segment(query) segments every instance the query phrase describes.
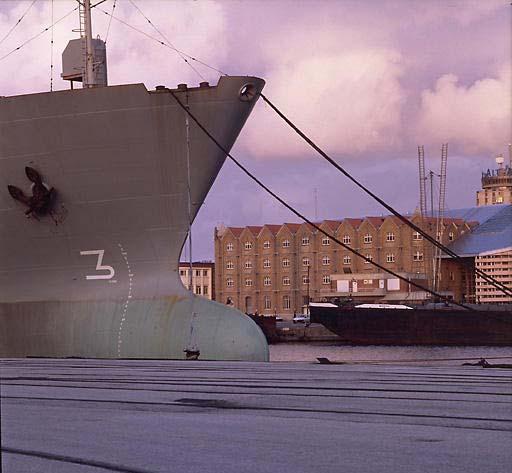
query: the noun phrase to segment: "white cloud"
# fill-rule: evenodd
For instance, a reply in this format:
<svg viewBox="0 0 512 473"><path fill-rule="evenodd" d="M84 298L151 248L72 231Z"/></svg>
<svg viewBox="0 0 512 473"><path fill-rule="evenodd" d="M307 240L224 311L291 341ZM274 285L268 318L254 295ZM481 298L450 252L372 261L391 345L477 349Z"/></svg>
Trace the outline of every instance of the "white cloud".
<svg viewBox="0 0 512 473"><path fill-rule="evenodd" d="M475 82L469 86L459 84L457 76L450 74L444 75L438 79L434 90L425 90L422 94L421 105L416 128L416 135L418 142L439 144L443 142L449 142L464 152L469 154L482 153L493 153L511 140L512 75L510 66L506 66L495 78L486 78Z"/></svg>
<svg viewBox="0 0 512 473"><path fill-rule="evenodd" d="M309 55L300 44L295 46L296 56L280 62L276 59L274 68L266 74L267 85L266 95L305 132L330 152L356 154L400 145L399 132L401 125L401 107L405 97L399 82L402 71L400 54L392 50L371 48L329 51L323 51L319 48ZM306 145L294 134L265 106L260 105L254 114L253 121L258 123L244 137L246 147L256 156L291 157L305 153Z"/></svg>
<svg viewBox="0 0 512 473"><path fill-rule="evenodd" d="M383 4L384 9L389 13L395 12L394 18L398 21L404 21L404 16L417 27L421 27L450 22L458 24L464 27L475 23L482 20L491 15L501 8L508 8L508 2L504 0L450 0L449 2L442 0L389 0Z"/></svg>

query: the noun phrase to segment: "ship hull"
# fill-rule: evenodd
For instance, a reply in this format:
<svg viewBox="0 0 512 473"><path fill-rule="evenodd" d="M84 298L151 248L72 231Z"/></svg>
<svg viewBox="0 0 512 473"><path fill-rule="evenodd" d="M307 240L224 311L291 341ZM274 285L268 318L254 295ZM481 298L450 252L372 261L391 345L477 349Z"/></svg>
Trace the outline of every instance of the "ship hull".
<svg viewBox="0 0 512 473"><path fill-rule="evenodd" d="M373 309L338 307L315 307L311 306L311 322L319 323L340 337L343 342L359 345L455 345L464 346L475 345L512 346L512 313L508 311L468 311L444 309Z"/></svg>
<svg viewBox="0 0 512 473"><path fill-rule="evenodd" d="M200 351L200 359L268 360L268 348L261 330L245 315L232 308L194 296L183 287L178 272L179 256L188 232L190 219L195 217L227 156L187 117L168 89L149 93L142 84L129 85L0 98L0 356L59 356L142 358L184 358L187 349ZM247 82L257 91L263 87L262 79L242 77L221 78L217 86L173 91L227 151L231 148L255 102L240 99L240 91ZM47 215L26 215L26 206L12 198L6 187L16 185L30 196L31 186L24 173L27 165L40 173L46 186L54 189L57 197Z"/></svg>

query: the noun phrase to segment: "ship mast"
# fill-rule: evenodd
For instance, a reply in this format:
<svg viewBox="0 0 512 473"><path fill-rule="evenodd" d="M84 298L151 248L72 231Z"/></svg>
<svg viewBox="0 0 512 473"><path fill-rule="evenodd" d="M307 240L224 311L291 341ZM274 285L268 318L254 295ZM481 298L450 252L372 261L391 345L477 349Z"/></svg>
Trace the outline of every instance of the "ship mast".
<svg viewBox="0 0 512 473"><path fill-rule="evenodd" d="M84 0L80 4L80 8L83 8L84 29L85 41L85 70L83 84L84 88L90 88L95 86L94 71L94 63L92 39L91 9L90 0Z"/></svg>
<svg viewBox="0 0 512 473"><path fill-rule="evenodd" d="M80 38L69 41L62 55L62 79L71 81L71 88L73 88L73 81L82 82L84 88L90 88L107 86L107 63L105 42L99 38L93 38L92 33L91 8L91 4L90 0L77 0L79 4L79 30L72 30L80 33Z"/></svg>

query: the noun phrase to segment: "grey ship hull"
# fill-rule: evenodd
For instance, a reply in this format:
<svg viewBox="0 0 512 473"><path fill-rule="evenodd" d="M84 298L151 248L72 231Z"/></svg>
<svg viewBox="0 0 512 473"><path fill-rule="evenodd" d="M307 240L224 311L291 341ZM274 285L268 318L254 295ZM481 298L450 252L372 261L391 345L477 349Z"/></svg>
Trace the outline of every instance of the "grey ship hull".
<svg viewBox="0 0 512 473"><path fill-rule="evenodd" d="M191 295L183 286L178 274L179 256L188 232L187 154L185 114L167 90L148 92L142 84L138 84L0 98L0 357L40 356L59 357L185 358L184 350L191 347L200 350L200 359L251 360L268 360L268 347L262 332L248 317L232 308ZM264 86L262 79L243 77L222 77L217 86L174 91L227 150L231 148L255 102L240 100L239 91L244 84L252 82L257 92ZM190 171L192 214L196 215L226 157L190 120ZM57 196L50 215L26 218L24 205L11 197L7 191L8 184L18 186L30 196L31 188L25 173L26 165L36 169L47 186L55 188Z"/></svg>

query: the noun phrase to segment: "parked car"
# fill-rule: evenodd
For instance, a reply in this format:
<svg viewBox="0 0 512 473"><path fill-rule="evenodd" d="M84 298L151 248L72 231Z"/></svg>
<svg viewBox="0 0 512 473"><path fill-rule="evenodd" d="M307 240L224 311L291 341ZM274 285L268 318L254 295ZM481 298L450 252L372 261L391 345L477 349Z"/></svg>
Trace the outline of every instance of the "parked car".
<svg viewBox="0 0 512 473"><path fill-rule="evenodd" d="M274 316L276 317L276 321L278 322L282 322L283 320L283 318L279 315Z"/></svg>
<svg viewBox="0 0 512 473"><path fill-rule="evenodd" d="M308 315L302 314L295 314L292 320L292 321L294 324L299 323L304 323L309 324L310 320Z"/></svg>

